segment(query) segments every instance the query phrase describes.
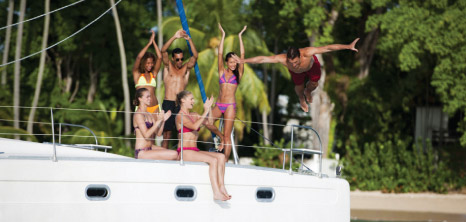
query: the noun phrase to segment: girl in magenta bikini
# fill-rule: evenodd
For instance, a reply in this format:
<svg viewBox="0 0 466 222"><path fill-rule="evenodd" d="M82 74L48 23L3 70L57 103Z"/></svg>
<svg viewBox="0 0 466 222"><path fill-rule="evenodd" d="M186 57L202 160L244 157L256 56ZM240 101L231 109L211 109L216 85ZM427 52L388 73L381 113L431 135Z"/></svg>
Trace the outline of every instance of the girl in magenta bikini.
<svg viewBox="0 0 466 222"><path fill-rule="evenodd" d="M235 54L234 52L230 52L226 55L225 60L227 67L225 70L223 60L223 45L225 37L225 33L221 25L219 23L219 28L222 33L222 38L218 50L218 61L219 83L220 86L219 95L217 99L216 105L212 111L212 116L215 120L224 115L224 130L225 140L221 140L224 146L225 161L228 161L231 151L231 134L236 114L236 103L235 94L244 71L244 64L238 63L232 58ZM244 48L242 38L242 33L246 30L247 26L244 26L243 30L238 34L240 46L240 55L244 60ZM222 151L222 148L218 149Z"/></svg>
<svg viewBox="0 0 466 222"><path fill-rule="evenodd" d="M147 109L151 104L151 92L146 88L140 88L136 90L135 97L133 104L138 107L133 117L133 124L135 131L136 138L135 149L135 159L149 159L176 160L178 157L178 153L173 150L169 150L165 148L155 146L154 142L155 134L159 136L162 134L165 120L172 115L170 111L166 113L163 112L157 113L157 120L154 119L153 114L150 114Z"/></svg>
<svg viewBox="0 0 466 222"><path fill-rule="evenodd" d="M215 200L220 200L225 201L231 199L231 197L227 192L224 184L225 164L225 156L221 153L201 151L197 148L198 131L203 124L205 126L211 131L217 135L223 140L223 135L213 124L212 119L208 116L211 111L213 101L212 97L206 100L204 104L204 111L202 115L189 111L193 108L194 102L194 98L191 92L187 91L183 91L177 94L176 102L180 107L180 111L176 118L176 127L178 131L178 136L180 139L182 126L181 123L181 118L183 115L183 159L187 161L205 162L209 164L209 175L213 192L213 196ZM177 152L181 152L181 144L178 144Z"/></svg>

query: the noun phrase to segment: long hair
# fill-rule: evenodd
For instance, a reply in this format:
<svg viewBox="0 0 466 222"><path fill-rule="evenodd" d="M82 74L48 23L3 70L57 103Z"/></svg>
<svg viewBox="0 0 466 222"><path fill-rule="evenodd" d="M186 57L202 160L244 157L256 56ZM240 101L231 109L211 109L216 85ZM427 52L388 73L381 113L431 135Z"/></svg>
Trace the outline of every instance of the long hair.
<svg viewBox="0 0 466 222"><path fill-rule="evenodd" d="M237 69L233 70L233 74L237 77L236 78L239 85L240 79L239 72L238 67L239 69L239 63L236 64L236 68ZM225 62L228 62L229 59L232 58L233 55L237 55L233 52L229 52L225 57Z"/></svg>
<svg viewBox="0 0 466 222"><path fill-rule="evenodd" d="M181 100L184 98L188 95L193 94L189 91L185 90L180 92L176 95L176 100L175 102L177 106L180 106L181 104Z"/></svg>
<svg viewBox="0 0 466 222"><path fill-rule="evenodd" d="M151 73L155 67L156 59L155 55L153 53L147 52L146 52L143 57L142 56L141 62L139 66L139 72L141 73L145 73L145 67L147 60L147 59L152 58L154 63L154 65L150 71Z"/></svg>
<svg viewBox="0 0 466 222"><path fill-rule="evenodd" d="M139 105L139 101L138 99L142 97L142 94L146 91L150 91L146 88L140 88L138 89L137 89L135 93L135 97L133 101L133 105L135 106L139 106L140 104Z"/></svg>

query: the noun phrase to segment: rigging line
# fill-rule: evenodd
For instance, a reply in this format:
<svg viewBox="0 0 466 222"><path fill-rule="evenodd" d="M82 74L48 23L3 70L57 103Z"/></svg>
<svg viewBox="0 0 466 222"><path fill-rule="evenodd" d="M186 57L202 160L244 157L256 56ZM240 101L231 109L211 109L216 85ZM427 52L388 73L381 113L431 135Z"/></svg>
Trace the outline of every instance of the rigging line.
<svg viewBox="0 0 466 222"><path fill-rule="evenodd" d="M271 140L265 137L265 136L258 132L256 130L251 127L247 126L247 124L237 117L234 118L237 119L241 122L247 127L252 130L259 135L271 143L273 146L278 148Z"/></svg>
<svg viewBox="0 0 466 222"><path fill-rule="evenodd" d="M99 110L85 109L69 108L65 108L45 107L38 107L18 106L0 106L0 108L12 108L16 107L28 109L32 108L41 109L50 109L59 110L78 111L98 112L117 113L126 113L126 111L119 111ZM292 125L275 124L273 123L268 123L265 125L274 126L287 127ZM244 123L259 124L264 124L261 122L249 121L245 121L237 119L240 121ZM215 118L214 117L215 121L223 119L221 117L219 118ZM225 118L222 120L227 120L236 121L238 120L232 119L225 119ZM176 114L172 113L172 115L187 115L178 113ZM137 113L131 111L128 113Z"/></svg>
<svg viewBox="0 0 466 222"><path fill-rule="evenodd" d="M49 109L60 110L77 111L81 111L96 112L100 112L117 113L127 113L124 111L118 111L100 110L85 109L69 108L63 108L57 107L59 108L53 107L37 107L19 106L0 106L0 108L12 108L17 107L27 109L35 108L38 109ZM131 113L137 113L135 112L128 112Z"/></svg>
<svg viewBox="0 0 466 222"><path fill-rule="evenodd" d="M278 147L269 147L257 146L253 146L241 145L237 144L236 146L238 147L253 148L270 149L274 149L279 150L289 149L290 148L282 147L284 148ZM133 140L144 139L142 138L138 138L118 137L108 137L96 136L95 138L100 139L128 139ZM185 141L192 142L196 142L205 144L209 144L213 145L216 143L212 142L205 141L191 140L183 140ZM71 135L63 135L63 134L60 136L65 137L75 137L90 138L94 138L94 137L95 136L91 136ZM167 140L174 141L178 141L181 139L146 139L144 140L159 141Z"/></svg>
<svg viewBox="0 0 466 222"><path fill-rule="evenodd" d="M0 133L0 135L18 135L33 136L37 135L46 136L51 136L54 134L35 134L19 133Z"/></svg>
<svg viewBox="0 0 466 222"><path fill-rule="evenodd" d="M22 58L5 63L0 65L0 67L1 67L14 63L21 61L38 54L42 52L50 49L58 45L72 37L76 35L94 23L102 17L111 10L117 5L121 2L121 0L117 0L119 1L117 2L103 13L91 22L89 23L85 26L69 36L62 40L44 49L31 54Z"/></svg>
<svg viewBox="0 0 466 222"><path fill-rule="evenodd" d="M52 124L49 122L37 122L33 121L32 123L37 124ZM14 122L15 120L4 119L0 119L0 121L10 122ZM17 122L30 122L28 121L24 121L20 120ZM58 125L58 123L55 123L55 125Z"/></svg>
<svg viewBox="0 0 466 222"><path fill-rule="evenodd" d="M261 149L268 149L281 150L290 149L288 148L272 147L254 146L240 145L238 144L235 146L240 147L248 148ZM0 133L0 135L8 135L29 136L52 136L55 134L37 134L17 133ZM115 137L97 137L95 138L102 139L125 139L132 140L141 139L139 138L135 138ZM63 134L60 136L65 137L73 137L90 138L94 138L94 136L90 136L70 135L63 135ZM188 140L184 140L186 141L195 142L214 145L216 143L203 141ZM160 141L165 140L163 139L151 139L149 140ZM176 141L180 139L165 139L168 140Z"/></svg>
<svg viewBox="0 0 466 222"><path fill-rule="evenodd" d="M32 18L24 21L8 25L0 28L0 30L6 29L6 28L14 26L27 22L37 19L46 15L51 14L53 13L64 9L77 4L82 2L86 0L81 0L76 2L75 2L68 5L55 10L49 12Z"/></svg>

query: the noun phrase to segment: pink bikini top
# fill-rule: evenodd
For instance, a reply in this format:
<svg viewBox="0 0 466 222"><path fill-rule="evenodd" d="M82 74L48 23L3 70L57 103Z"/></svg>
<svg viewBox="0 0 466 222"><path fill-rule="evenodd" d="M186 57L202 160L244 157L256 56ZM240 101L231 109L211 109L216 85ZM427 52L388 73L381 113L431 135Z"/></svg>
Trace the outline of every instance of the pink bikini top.
<svg viewBox="0 0 466 222"><path fill-rule="evenodd" d="M194 131L198 131L201 129L199 128L196 130L191 129L184 126L183 127L183 133L186 133ZM191 121L192 122L194 123L193 119L189 116L191 115L186 115ZM177 131L179 132L177 133L181 133L181 129Z"/></svg>
<svg viewBox="0 0 466 222"><path fill-rule="evenodd" d="M226 83L233 84L237 85L238 84L236 76L234 74L227 82L225 75L225 71L222 76L219 80L219 83L220 85Z"/></svg>

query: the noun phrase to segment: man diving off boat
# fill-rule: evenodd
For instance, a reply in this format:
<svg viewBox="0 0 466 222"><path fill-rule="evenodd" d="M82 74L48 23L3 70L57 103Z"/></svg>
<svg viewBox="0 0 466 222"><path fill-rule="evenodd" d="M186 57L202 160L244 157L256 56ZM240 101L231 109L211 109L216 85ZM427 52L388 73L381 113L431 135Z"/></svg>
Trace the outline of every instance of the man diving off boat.
<svg viewBox="0 0 466 222"><path fill-rule="evenodd" d="M303 48L289 47L286 54L282 54L270 56L260 56L244 59L239 58L238 56L234 56L235 60L240 63L262 64L263 63L280 63L287 67L291 75L293 82L295 85L295 91L299 98L300 104L304 112L309 112L308 103L312 102L311 92L317 88L319 80L321 76L321 69L320 64L315 54L319 54L346 49L348 50L359 51L354 47L359 39L357 37L352 43L347 45L339 44L335 44L319 47L309 47ZM306 75L310 80L304 85Z"/></svg>
<svg viewBox="0 0 466 222"><path fill-rule="evenodd" d="M179 108L175 103L176 97L177 94L185 89L188 82L190 70L194 67L198 57L198 53L191 38L186 33L184 30L181 29L176 32L174 36L167 41L161 50L162 54L162 60L165 67L163 75L163 79L165 87L165 96L162 105L162 109L167 113L169 109L174 114L178 114ZM189 41L192 53L191 57L187 63L183 64L183 51L176 47L172 52L172 57L170 61L167 50L173 42L174 40L179 38L183 38ZM168 141L171 137L171 133L175 128L175 115L172 115L165 123L163 137L162 147L168 148Z"/></svg>

